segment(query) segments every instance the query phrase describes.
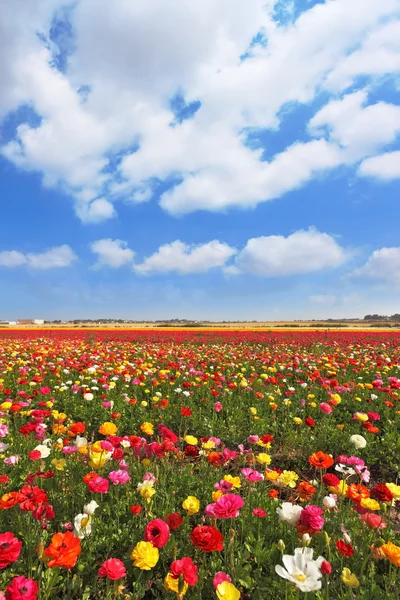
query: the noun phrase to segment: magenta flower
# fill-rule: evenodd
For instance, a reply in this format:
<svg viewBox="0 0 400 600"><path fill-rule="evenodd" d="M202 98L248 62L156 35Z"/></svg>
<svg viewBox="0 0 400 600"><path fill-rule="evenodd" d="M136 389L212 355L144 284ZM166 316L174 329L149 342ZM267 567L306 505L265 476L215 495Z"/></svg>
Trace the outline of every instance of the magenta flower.
<svg viewBox="0 0 400 600"><path fill-rule="evenodd" d="M213 585L215 589L222 583L225 582L231 583L232 581L231 577L227 574L224 572L219 571L221 572L217 572L213 579Z"/></svg>
<svg viewBox="0 0 400 600"><path fill-rule="evenodd" d="M111 482L115 485L121 485L126 483L130 481L130 477L128 473L124 470L119 470L110 472L109 474L109 478Z"/></svg>
<svg viewBox="0 0 400 600"><path fill-rule="evenodd" d="M239 509L244 506L244 502L242 498L235 494L228 494L218 499L215 504L210 504L206 507L205 512L206 516L220 519L235 518L239 516Z"/></svg>
<svg viewBox="0 0 400 600"><path fill-rule="evenodd" d="M39 587L35 580L27 579L22 575L17 577L12 580L10 585L6 589L6 593L5 598L8 600L36 600L38 595Z"/></svg>
<svg viewBox="0 0 400 600"><path fill-rule="evenodd" d="M322 529L324 525L324 519L321 515L323 514L323 509L317 506L310 505L305 507L302 511L300 515L300 524L308 528L318 531Z"/></svg>

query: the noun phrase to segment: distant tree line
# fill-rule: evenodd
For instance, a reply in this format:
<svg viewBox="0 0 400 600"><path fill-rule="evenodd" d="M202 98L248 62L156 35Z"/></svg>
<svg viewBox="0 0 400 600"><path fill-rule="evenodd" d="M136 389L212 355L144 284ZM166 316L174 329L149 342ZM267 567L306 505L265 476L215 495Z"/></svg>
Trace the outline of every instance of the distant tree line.
<svg viewBox="0 0 400 600"><path fill-rule="evenodd" d="M369 321L389 321L400 322L400 314L396 313L395 315L389 316L374 314L364 316L364 320Z"/></svg>

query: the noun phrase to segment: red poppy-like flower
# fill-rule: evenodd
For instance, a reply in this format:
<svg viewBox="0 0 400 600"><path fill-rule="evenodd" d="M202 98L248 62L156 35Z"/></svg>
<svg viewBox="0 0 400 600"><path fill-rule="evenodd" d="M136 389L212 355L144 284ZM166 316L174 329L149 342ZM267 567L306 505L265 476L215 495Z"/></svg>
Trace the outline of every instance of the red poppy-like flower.
<svg viewBox="0 0 400 600"><path fill-rule="evenodd" d="M88 484L88 488L90 492L104 493L108 493L109 486L109 482L108 480L97 475L96 477L91 480Z"/></svg>
<svg viewBox="0 0 400 600"><path fill-rule="evenodd" d="M271 489L268 493L268 497L271 498L277 498L279 495L279 491L275 489Z"/></svg>
<svg viewBox="0 0 400 600"><path fill-rule="evenodd" d="M6 587L6 592L5 596L6 600L36 600L39 591L39 587L36 581L31 579L27 579L22 575L17 577L12 580L10 585Z"/></svg>
<svg viewBox="0 0 400 600"><path fill-rule="evenodd" d="M21 552L22 542L17 539L12 532L7 532L0 535L0 569L3 569L9 565L17 560Z"/></svg>
<svg viewBox="0 0 400 600"><path fill-rule="evenodd" d="M134 505L130 507L130 512L133 514L140 514L140 513L142 510L142 506L140 505Z"/></svg>
<svg viewBox="0 0 400 600"><path fill-rule="evenodd" d="M11 508L16 504L19 502L19 492L13 492L13 491L3 495L0 499L0 510L7 510Z"/></svg>
<svg viewBox="0 0 400 600"><path fill-rule="evenodd" d="M44 555L51 559L47 563L49 567L58 567L71 568L75 566L78 557L81 551L81 546L80 539L74 536L74 534L70 531L53 535L50 545L44 550Z"/></svg>
<svg viewBox="0 0 400 600"><path fill-rule="evenodd" d="M21 511L31 511L35 509L39 505L48 503L48 497L45 491L36 486L31 486L27 485L22 487L19 493L19 500L18 500Z"/></svg>
<svg viewBox="0 0 400 600"><path fill-rule="evenodd" d="M176 530L180 528L184 521L183 517L178 513L172 513L167 515L166 514L165 520L171 530Z"/></svg>
<svg viewBox="0 0 400 600"><path fill-rule="evenodd" d="M340 480L337 476L333 474L328 473L324 475L323 475L322 479L324 484L329 487L333 487L336 488L340 485Z"/></svg>
<svg viewBox="0 0 400 600"><path fill-rule="evenodd" d="M331 574L332 570L332 566L328 561L324 560L321 564L321 568L320 566L321 571L324 575L328 575Z"/></svg>
<svg viewBox="0 0 400 600"><path fill-rule="evenodd" d="M252 512L253 515L258 517L260 518L264 518L267 516L267 512L264 510L260 508L254 508Z"/></svg>
<svg viewBox="0 0 400 600"><path fill-rule="evenodd" d="M114 558L110 558L103 563L99 569L98 573L98 577L101 578L105 577L111 580L117 580L122 578L126 576L126 569L123 562L121 560Z"/></svg>
<svg viewBox="0 0 400 600"><path fill-rule="evenodd" d="M336 542L336 547L339 552L344 556L347 557L351 557L354 553L355 551L351 545L347 544L344 541L340 540Z"/></svg>
<svg viewBox="0 0 400 600"><path fill-rule="evenodd" d="M223 549L223 541L224 539L222 535L216 528L212 526L208 526L204 525L195 527L192 532L190 537L193 544L197 547L205 552L222 551Z"/></svg>
<svg viewBox="0 0 400 600"><path fill-rule="evenodd" d="M6 475L0 475L0 484L7 484L9 480L9 477Z"/></svg>
<svg viewBox="0 0 400 600"><path fill-rule="evenodd" d="M29 459L33 461L40 460L41 458L41 452L37 450L31 450L28 455Z"/></svg>
<svg viewBox="0 0 400 600"><path fill-rule="evenodd" d="M183 406L181 409L181 415L184 416L191 416L192 414L192 410L190 408L186 407Z"/></svg>
<svg viewBox="0 0 400 600"><path fill-rule="evenodd" d="M190 557L186 557L175 561L171 564L170 571L172 575L177 580L181 574L184 580L189 586L195 586L198 580L198 569Z"/></svg>
<svg viewBox="0 0 400 600"><path fill-rule="evenodd" d="M391 503L393 499L393 495L390 489L384 484L376 484L370 491L370 497L374 499L382 502Z"/></svg>
<svg viewBox="0 0 400 600"><path fill-rule="evenodd" d="M315 422L311 417L307 417L309 418L306 418L304 422L307 426L311 427L311 428L315 426Z"/></svg>
<svg viewBox="0 0 400 600"><path fill-rule="evenodd" d="M169 540L170 535L170 531L169 527L166 522L159 518L149 522L146 526L144 534L144 540L151 543L155 548L161 548L167 544Z"/></svg>
<svg viewBox="0 0 400 600"><path fill-rule="evenodd" d="M82 422L77 422L70 425L69 430L70 431L72 435L76 435L81 434L85 432L86 428L85 424Z"/></svg>
<svg viewBox="0 0 400 600"><path fill-rule="evenodd" d="M186 456L193 457L197 457L199 454L199 449L195 446L189 445L185 448L184 452Z"/></svg>
<svg viewBox="0 0 400 600"><path fill-rule="evenodd" d="M262 436L261 437L260 439L262 443L266 444L270 443L274 440L274 436L270 434L266 434Z"/></svg>
<svg viewBox="0 0 400 600"><path fill-rule="evenodd" d="M300 497L301 498L306 500L310 500L316 491L316 488L307 482L301 482L298 486L296 490Z"/></svg>

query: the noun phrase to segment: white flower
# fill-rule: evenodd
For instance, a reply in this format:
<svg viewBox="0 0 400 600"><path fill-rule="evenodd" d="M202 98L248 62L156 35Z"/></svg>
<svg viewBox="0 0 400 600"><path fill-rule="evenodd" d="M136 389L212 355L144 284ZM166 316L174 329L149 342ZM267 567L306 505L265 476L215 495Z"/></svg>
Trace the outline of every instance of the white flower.
<svg viewBox="0 0 400 600"><path fill-rule="evenodd" d="M90 515L86 514L79 514L75 516L74 523L74 535L80 539L86 538L85 537L91 534L91 522L92 520Z"/></svg>
<svg viewBox="0 0 400 600"><path fill-rule="evenodd" d="M300 515L303 509L299 506L288 502L283 502L281 506L276 509L276 511L279 517L279 520L287 523L293 526L296 526L300 518Z"/></svg>
<svg viewBox="0 0 400 600"><path fill-rule="evenodd" d="M349 441L353 444L356 449L364 448L365 447L367 443L366 439L362 436L357 434L355 434L350 437Z"/></svg>
<svg viewBox="0 0 400 600"><path fill-rule="evenodd" d="M324 557L320 556L315 560L313 560L313 549L309 548L296 548L294 555L283 555L282 561L286 569L279 565L274 566L276 573L281 577L295 584L298 589L303 592L311 592L321 589L321 582L322 574L320 570L321 565L324 561Z"/></svg>
<svg viewBox="0 0 400 600"><path fill-rule="evenodd" d="M120 444L124 449L126 449L130 447L130 442L127 440L122 440Z"/></svg>
<svg viewBox="0 0 400 600"><path fill-rule="evenodd" d="M3 443L5 442L0 442L0 452L4 452L5 451L9 448L9 444Z"/></svg>
<svg viewBox="0 0 400 600"><path fill-rule="evenodd" d="M82 437L78 435L77 434L74 444L76 447L81 448L87 446L88 442L87 438L86 437Z"/></svg>
<svg viewBox="0 0 400 600"><path fill-rule="evenodd" d="M85 393L83 397L84 399L84 400L88 401L92 401L94 397L94 395L92 393L88 392L89 393Z"/></svg>
<svg viewBox="0 0 400 600"><path fill-rule="evenodd" d="M325 496L322 501L324 507L328 509L334 508L336 505L336 500L331 496Z"/></svg>
<svg viewBox="0 0 400 600"><path fill-rule="evenodd" d="M40 444L34 448L34 450L39 451L41 455L41 458L47 458L50 454L51 451L49 447L48 449L48 446L44 444Z"/></svg>
<svg viewBox="0 0 400 600"><path fill-rule="evenodd" d="M91 516L93 515L95 511L99 506L95 500L93 500L86 505L84 505L83 512L87 515Z"/></svg>
<svg viewBox="0 0 400 600"><path fill-rule="evenodd" d="M349 466L345 465L341 463L339 463L335 466L335 470L347 476L350 476L355 474L355 470Z"/></svg>
<svg viewBox="0 0 400 600"><path fill-rule="evenodd" d="M182 393L185 397L189 397L190 396L190 392L188 391L183 391Z"/></svg>
<svg viewBox="0 0 400 600"><path fill-rule="evenodd" d="M372 399L370 400L377 400L378 398L378 396L374 394L371 394L370 398Z"/></svg>
<svg viewBox="0 0 400 600"><path fill-rule="evenodd" d="M137 488L140 492L140 490L145 489L154 488L154 481L152 480L145 480L145 481L138 483Z"/></svg>

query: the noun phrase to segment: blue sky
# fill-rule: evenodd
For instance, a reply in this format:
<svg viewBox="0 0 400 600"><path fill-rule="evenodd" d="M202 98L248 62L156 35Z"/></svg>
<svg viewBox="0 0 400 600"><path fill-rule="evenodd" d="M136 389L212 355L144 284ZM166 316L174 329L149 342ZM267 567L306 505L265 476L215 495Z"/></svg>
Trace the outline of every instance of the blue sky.
<svg viewBox="0 0 400 600"><path fill-rule="evenodd" d="M50 319L111 317L139 319L186 318L261 320L363 316L368 312L400 313L400 143L400 0L273 1L213 0L174 1L174 11L166 1L80 0L73 3L54 0L9 3L1 0L0 113L0 319L31 317Z"/></svg>

